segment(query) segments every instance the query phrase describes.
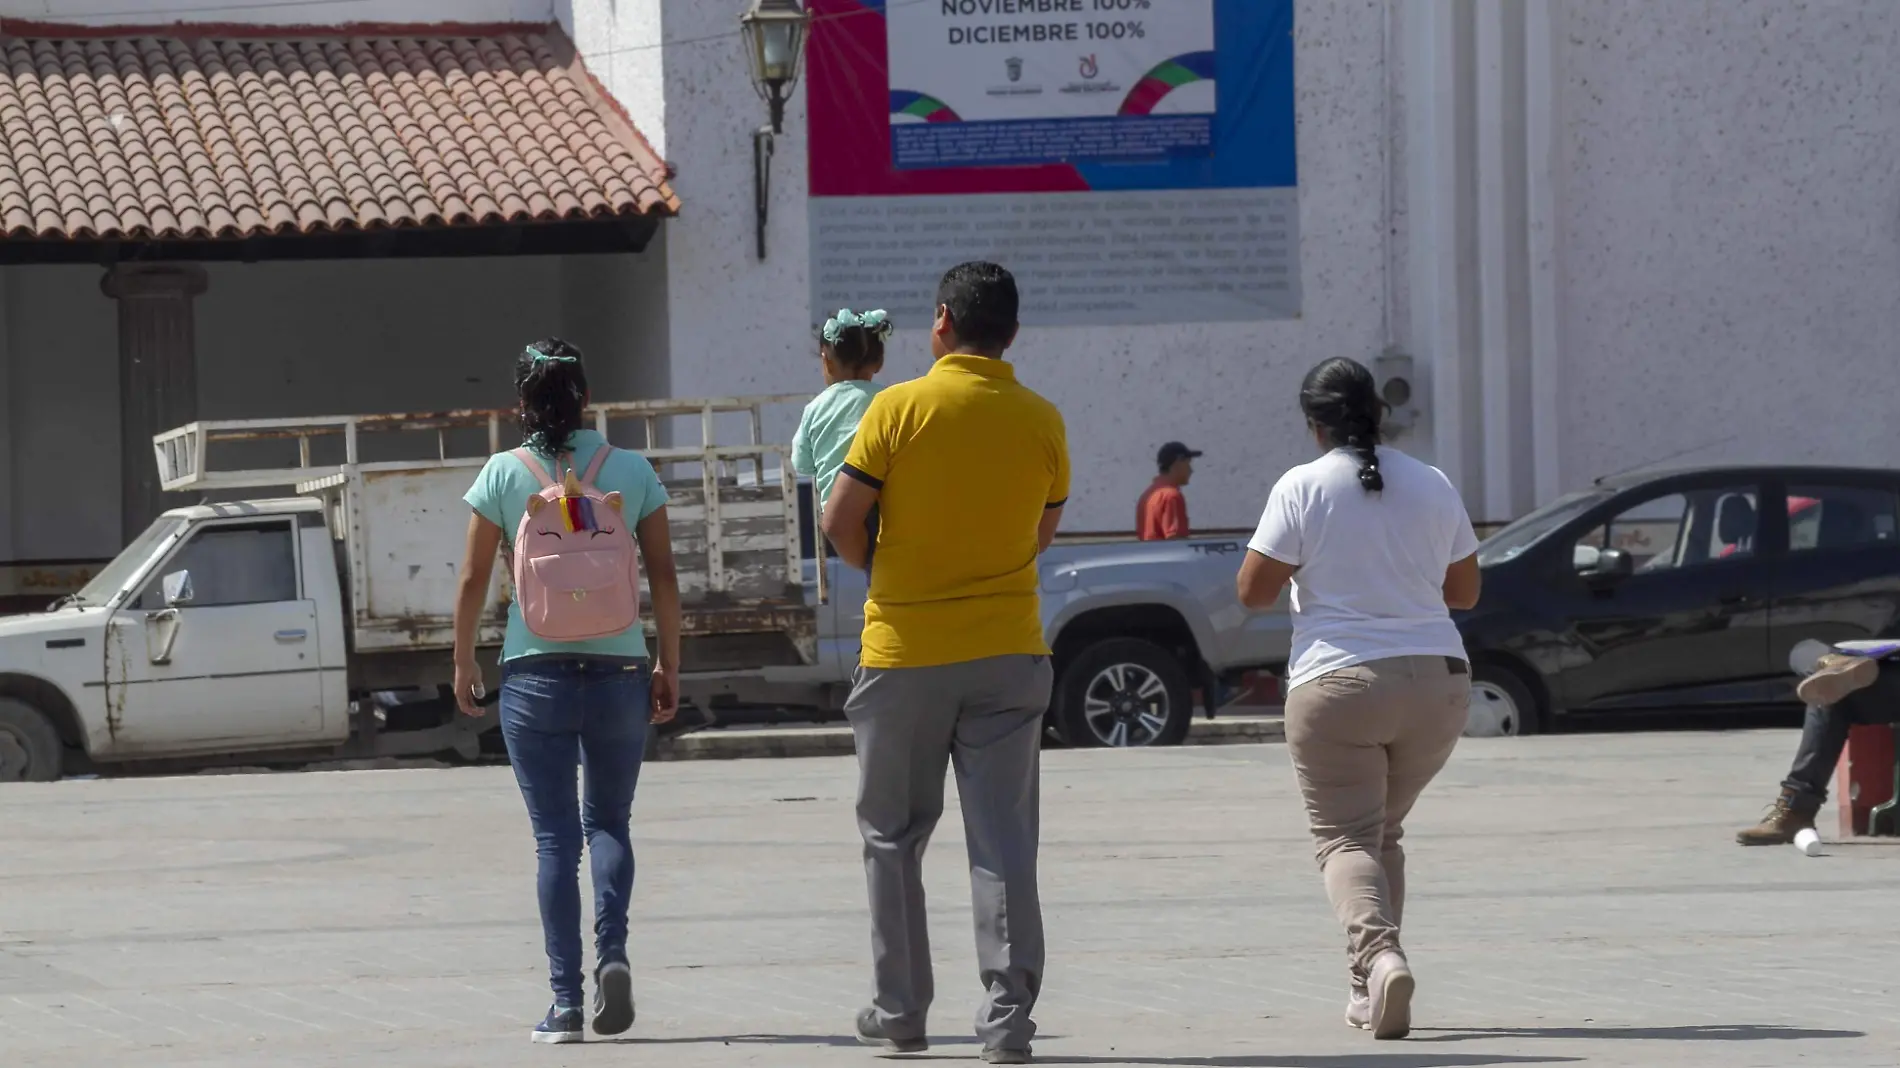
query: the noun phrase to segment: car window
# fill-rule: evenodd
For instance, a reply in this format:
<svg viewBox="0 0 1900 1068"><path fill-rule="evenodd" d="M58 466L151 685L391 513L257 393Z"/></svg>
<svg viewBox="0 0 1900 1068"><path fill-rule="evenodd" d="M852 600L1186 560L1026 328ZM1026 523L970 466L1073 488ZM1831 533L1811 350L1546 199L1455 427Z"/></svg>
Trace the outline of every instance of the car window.
<svg viewBox="0 0 1900 1068"><path fill-rule="evenodd" d="M299 599L292 525L285 520L263 522L215 526L200 529L160 567L139 597L139 608L152 611L164 607L162 576L182 570L190 572L193 595L190 608L292 601Z"/></svg>
<svg viewBox="0 0 1900 1068"><path fill-rule="evenodd" d="M1900 521L1900 496L1891 491L1867 486L1790 486L1788 493L1788 543L1791 552L1849 549L1895 542Z"/></svg>
<svg viewBox="0 0 1900 1068"><path fill-rule="evenodd" d="M1595 506L1607 496L1603 490L1593 490L1567 495L1503 527L1484 540L1479 548L1478 559L1481 566L1501 563L1515 558L1547 535Z"/></svg>
<svg viewBox="0 0 1900 1068"><path fill-rule="evenodd" d="M1755 552L1758 495L1753 487L1724 487L1661 495L1624 508L1605 523L1579 538L1573 557L1579 569L1589 567L1603 547L1618 549L1630 555L1635 572L1654 572L1698 565Z"/></svg>

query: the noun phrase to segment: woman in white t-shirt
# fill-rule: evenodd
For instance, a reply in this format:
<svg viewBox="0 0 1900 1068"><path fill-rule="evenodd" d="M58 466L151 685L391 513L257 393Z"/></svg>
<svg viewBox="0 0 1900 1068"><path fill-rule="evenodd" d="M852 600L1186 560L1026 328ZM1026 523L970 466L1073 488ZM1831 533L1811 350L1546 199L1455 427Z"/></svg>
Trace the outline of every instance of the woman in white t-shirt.
<svg viewBox="0 0 1900 1068"><path fill-rule="evenodd" d="M1324 455L1285 474L1274 487L1237 579L1240 600L1250 608L1265 609L1291 580L1294 634L1285 713L1287 736L1329 897L1347 934L1351 991L1346 1021L1385 1040L1408 1034L1414 980L1398 940L1405 884L1401 826L1421 792L1447 761L1465 725L1470 688L1467 654L1448 610L1473 607L1478 598L1477 542L1460 495L1441 471L1378 442L1384 406L1369 370L1351 359L1334 358L1315 366L1301 385L1301 408Z"/></svg>

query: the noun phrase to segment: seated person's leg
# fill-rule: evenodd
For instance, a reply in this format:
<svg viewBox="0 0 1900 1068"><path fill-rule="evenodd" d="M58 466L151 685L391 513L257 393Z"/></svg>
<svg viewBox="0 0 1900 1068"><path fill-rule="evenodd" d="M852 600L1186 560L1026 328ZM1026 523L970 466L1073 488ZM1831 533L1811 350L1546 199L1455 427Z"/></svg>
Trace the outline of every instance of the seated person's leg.
<svg viewBox="0 0 1900 1068"><path fill-rule="evenodd" d="M1900 664L1884 664L1872 683L1848 694L1832 706L1809 706L1797 751L1779 797L1759 826L1738 833L1738 842L1745 845L1785 844L1800 830L1813 825L1814 818L1828 797L1828 790L1853 724L1900 722Z"/></svg>

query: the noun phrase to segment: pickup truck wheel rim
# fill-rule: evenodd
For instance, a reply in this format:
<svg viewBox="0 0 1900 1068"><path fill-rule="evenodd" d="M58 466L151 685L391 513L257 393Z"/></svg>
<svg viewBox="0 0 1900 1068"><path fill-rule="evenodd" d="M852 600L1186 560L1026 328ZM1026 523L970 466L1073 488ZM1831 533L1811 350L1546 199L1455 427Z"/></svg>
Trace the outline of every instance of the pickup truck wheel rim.
<svg viewBox="0 0 1900 1068"><path fill-rule="evenodd" d="M1502 687L1487 681L1475 681L1472 686L1472 701L1481 701L1489 705L1498 725L1498 735L1503 736L1516 736L1522 733L1521 713L1510 693Z"/></svg>
<svg viewBox="0 0 1900 1068"><path fill-rule="evenodd" d="M30 758L25 741L15 733L4 728L0 728L0 782L23 780L28 769Z"/></svg>
<svg viewBox="0 0 1900 1068"><path fill-rule="evenodd" d="M1166 684L1155 672L1139 664L1123 663L1107 666L1091 680L1084 696L1084 715L1090 730L1103 745L1110 747L1140 747L1152 745L1166 727L1171 709Z"/></svg>

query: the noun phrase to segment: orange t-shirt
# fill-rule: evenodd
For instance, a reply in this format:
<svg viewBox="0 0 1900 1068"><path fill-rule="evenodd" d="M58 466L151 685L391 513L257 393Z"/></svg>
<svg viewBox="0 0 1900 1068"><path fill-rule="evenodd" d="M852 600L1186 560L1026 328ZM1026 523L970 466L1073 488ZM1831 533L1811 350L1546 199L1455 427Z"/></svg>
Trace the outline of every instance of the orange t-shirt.
<svg viewBox="0 0 1900 1068"><path fill-rule="evenodd" d="M1137 505L1137 534L1141 541L1166 540L1189 537L1189 526L1185 497L1181 490L1163 477L1158 477L1142 495Z"/></svg>

